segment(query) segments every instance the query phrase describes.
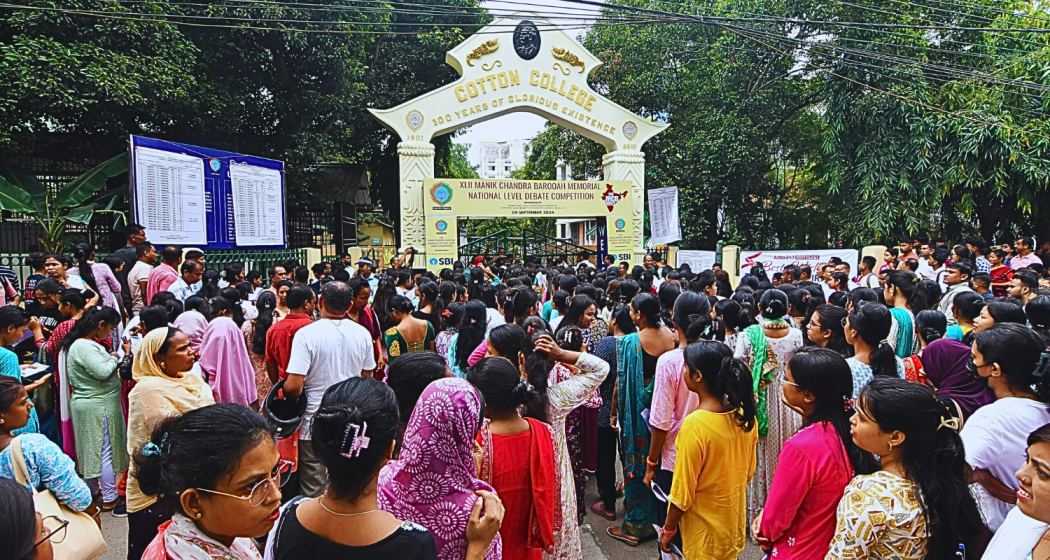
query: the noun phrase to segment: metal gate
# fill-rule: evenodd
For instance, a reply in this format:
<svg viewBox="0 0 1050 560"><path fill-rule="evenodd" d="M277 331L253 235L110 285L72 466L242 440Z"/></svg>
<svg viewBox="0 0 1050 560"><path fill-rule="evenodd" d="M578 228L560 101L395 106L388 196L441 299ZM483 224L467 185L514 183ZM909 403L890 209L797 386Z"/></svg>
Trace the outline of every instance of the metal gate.
<svg viewBox="0 0 1050 560"><path fill-rule="evenodd" d="M517 228L512 227L481 237L474 238L459 247L459 259L465 265L469 265L470 260L477 256L482 256L488 258L509 257L521 262L535 261L544 266L563 260L574 263L581 257L589 257L596 254L596 250L574 244L546 233L525 227Z"/></svg>

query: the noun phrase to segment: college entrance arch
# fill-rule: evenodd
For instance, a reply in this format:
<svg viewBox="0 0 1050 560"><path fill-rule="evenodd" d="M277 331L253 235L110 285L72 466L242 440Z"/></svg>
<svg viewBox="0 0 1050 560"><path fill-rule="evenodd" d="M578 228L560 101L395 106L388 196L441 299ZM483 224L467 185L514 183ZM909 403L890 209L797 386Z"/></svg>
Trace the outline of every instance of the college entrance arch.
<svg viewBox="0 0 1050 560"><path fill-rule="evenodd" d="M505 180L481 182L505 185L472 185L434 178L434 137L512 112L529 111L591 139L606 148L600 192L605 214L617 213L615 224L624 226L618 234L610 222L610 253L630 253L632 262L640 261L643 250L644 178L645 157L641 146L668 126L637 115L596 92L587 84L587 78L602 62L571 37L541 18L498 18L449 51L445 61L461 75L457 80L390 109L369 111L399 136L398 150L400 173L400 238L402 247L413 246L430 267L438 267L448 253L448 243L459 243L448 217L462 211L449 204L463 200L464 189L502 189L508 192L530 192L534 186L554 192L585 191L588 187L565 182L546 182L531 186ZM535 216L522 195L522 200L502 199L501 215ZM434 243L444 219L444 248L429 246ZM613 252L614 239L630 250ZM602 216L602 210L595 206L593 217Z"/></svg>

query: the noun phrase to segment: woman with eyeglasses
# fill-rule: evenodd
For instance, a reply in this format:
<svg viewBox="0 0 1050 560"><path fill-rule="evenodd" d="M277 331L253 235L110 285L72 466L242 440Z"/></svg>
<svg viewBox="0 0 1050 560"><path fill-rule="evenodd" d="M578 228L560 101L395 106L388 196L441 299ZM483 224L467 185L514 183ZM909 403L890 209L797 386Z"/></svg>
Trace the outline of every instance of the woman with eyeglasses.
<svg viewBox="0 0 1050 560"><path fill-rule="evenodd" d="M756 540L771 557L786 560L815 560L824 558L835 531L837 505L848 483L855 474L869 474L877 468L874 457L858 448L850 436L852 378L848 364L840 354L827 348L805 347L795 353L783 375L781 397L784 403L803 418L805 426L784 444L765 507L752 524Z"/></svg>
<svg viewBox="0 0 1050 560"><path fill-rule="evenodd" d="M996 401L979 408L968 418L960 434L965 445L966 461L974 471L972 481L977 483L973 487L985 523L989 529L996 530L1016 502L1018 485L1014 473L1023 465L1027 435L1039 427L1050 422L1050 365L1043 360L1044 346L1039 336L1027 326L1014 323L1003 323L976 334L972 348L970 370L992 390Z"/></svg>
<svg viewBox="0 0 1050 560"><path fill-rule="evenodd" d="M196 560L204 558L220 558L228 560L258 560L261 556L253 540L267 534L278 517L281 497L280 488L290 473L290 463L280 459L269 427L262 416L241 405L219 404L196 409L179 416L171 416L160 423L134 457L140 489L145 494L176 502L171 519L158 526L157 534L141 556L146 560Z"/></svg>
<svg viewBox="0 0 1050 560"><path fill-rule="evenodd" d="M51 560L53 556L52 541L58 541L64 538L68 522L52 517L45 518L36 512L31 492L13 481L0 478L0 519L5 520L0 526L0 540L6 550L11 551L13 560Z"/></svg>

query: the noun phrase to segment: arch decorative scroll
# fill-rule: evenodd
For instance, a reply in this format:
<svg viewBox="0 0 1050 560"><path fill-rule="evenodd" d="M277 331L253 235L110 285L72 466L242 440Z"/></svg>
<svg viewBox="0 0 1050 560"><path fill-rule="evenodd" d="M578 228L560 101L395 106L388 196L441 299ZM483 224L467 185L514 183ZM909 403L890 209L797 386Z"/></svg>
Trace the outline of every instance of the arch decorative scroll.
<svg viewBox="0 0 1050 560"><path fill-rule="evenodd" d="M371 109L373 114L406 141L427 142L434 137L511 112L520 111L532 112L573 130L605 146L607 150L636 150L667 126L631 112L592 89L586 79L602 62L565 32L556 29L548 22L533 18L522 18L522 22L535 24L530 26L515 25L518 19L504 18L495 21L448 52L445 61L462 76L457 80L390 109ZM535 28L543 30L528 37L531 58L526 59L511 45L517 39L498 32L510 29L532 33ZM624 134L624 124L631 122L631 137ZM408 114L422 114L423 120L408 120Z"/></svg>
<svg viewBox="0 0 1050 560"><path fill-rule="evenodd" d="M642 256L641 224L644 212L644 155L641 151L643 144L668 126L631 112L593 89L586 79L603 63L566 33L532 14L497 19L449 51L445 61L461 75L457 80L389 109L370 109L371 113L399 136L398 152L400 161L400 242L403 247L412 246L425 258L425 229L423 225L423 180L434 177L434 152L431 140L435 137L512 112L531 112L578 133L602 145L608 151L603 164L606 180L623 180L630 183L631 221L638 226L633 246L634 261Z"/></svg>

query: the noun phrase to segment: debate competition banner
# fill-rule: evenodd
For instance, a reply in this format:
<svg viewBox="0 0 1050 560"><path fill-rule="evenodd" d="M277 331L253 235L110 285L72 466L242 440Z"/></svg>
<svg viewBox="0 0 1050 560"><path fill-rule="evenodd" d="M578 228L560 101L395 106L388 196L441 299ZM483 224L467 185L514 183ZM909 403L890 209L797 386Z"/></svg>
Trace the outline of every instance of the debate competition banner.
<svg viewBox="0 0 1050 560"><path fill-rule="evenodd" d="M631 218L631 205L625 202L629 194L629 183L624 181L530 181L516 180L434 179L425 182L425 231L427 268L435 272L443 268L449 268L458 257L458 217L506 217L515 218L546 217L559 218L586 217L605 218L608 232L608 253L617 256L617 260L630 260L636 234L635 225Z"/></svg>
<svg viewBox="0 0 1050 560"><path fill-rule="evenodd" d="M814 277L817 273L816 268L834 256L851 265L851 273L856 273L859 253L856 249L832 249L828 250L742 250L740 254L740 264L739 275L747 274L756 263L762 264L768 276L782 271L784 267L792 264L799 265L807 264L814 268Z"/></svg>
<svg viewBox="0 0 1050 560"><path fill-rule="evenodd" d="M702 271L711 269L716 261L717 254L715 251L697 250L677 250L677 266L684 264L689 264L690 270L694 273L698 273Z"/></svg>

